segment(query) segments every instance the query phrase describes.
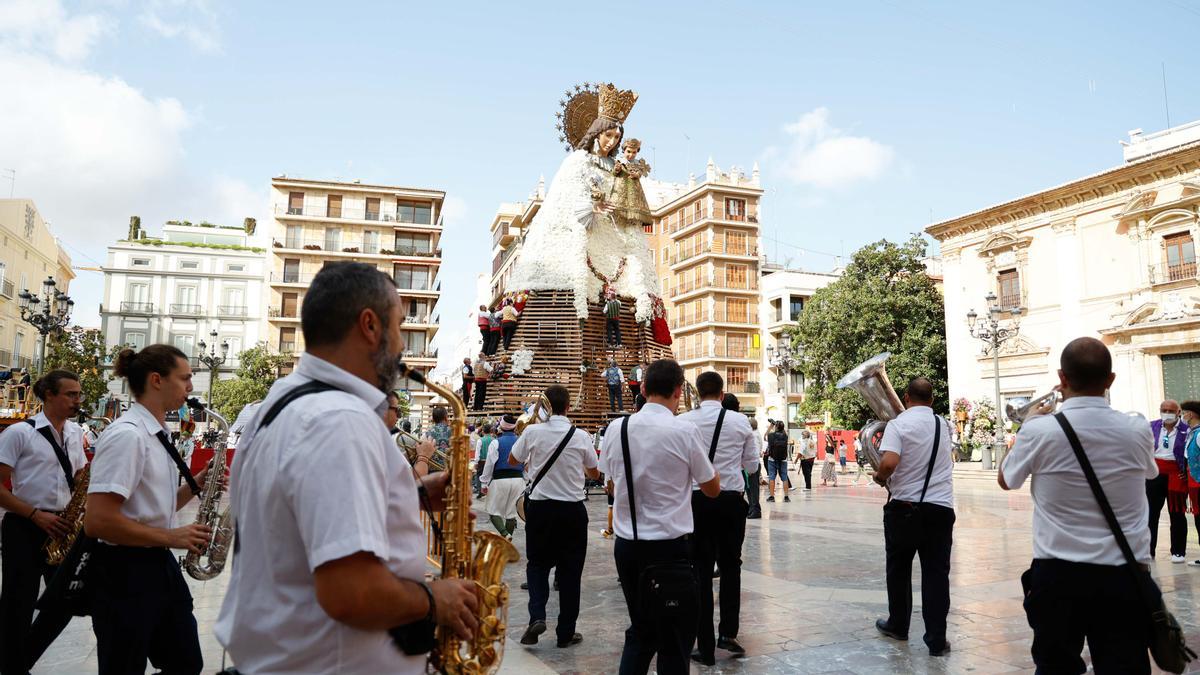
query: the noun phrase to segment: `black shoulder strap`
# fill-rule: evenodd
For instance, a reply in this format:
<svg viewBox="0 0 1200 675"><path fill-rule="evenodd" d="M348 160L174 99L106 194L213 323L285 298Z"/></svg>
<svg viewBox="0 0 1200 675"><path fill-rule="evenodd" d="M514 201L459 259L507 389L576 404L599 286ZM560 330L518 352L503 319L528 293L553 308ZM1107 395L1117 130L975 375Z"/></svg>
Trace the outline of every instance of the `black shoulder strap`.
<svg viewBox="0 0 1200 675"><path fill-rule="evenodd" d="M717 448L720 434L727 409L722 408L719 413L713 434L708 455L710 463L713 462Z"/></svg>
<svg viewBox="0 0 1200 675"><path fill-rule="evenodd" d="M621 426L621 440L624 463L624 468L627 487L627 495L630 507L630 518L635 542L638 538L636 519L636 510L633 479L627 431L629 416L623 418Z"/></svg>
<svg viewBox="0 0 1200 675"><path fill-rule="evenodd" d="M64 473L69 490L74 491L74 478L71 463L69 457L65 451L59 444L54 437L49 426L43 427L37 430L36 422L33 418L29 418L24 421L35 429L40 435L44 437L51 446ZM65 437L65 426L64 428L64 439Z"/></svg>
<svg viewBox="0 0 1200 675"><path fill-rule="evenodd" d="M572 425L555 450L547 462L538 473L534 480L528 488L527 494L531 495L535 488L559 457L574 434L576 430L576 426Z"/></svg>
<svg viewBox="0 0 1200 675"><path fill-rule="evenodd" d="M934 466L938 453L940 445L941 426L939 417L935 411L933 415L935 424L934 433L934 437L931 454L923 487L919 502L923 502L928 488Z"/></svg>
<svg viewBox="0 0 1200 675"><path fill-rule="evenodd" d="M296 387L286 393L268 409L259 425L259 429L265 428L281 413L284 408L298 398L311 394L338 389L333 385L317 380L313 380Z"/></svg>
<svg viewBox="0 0 1200 675"><path fill-rule="evenodd" d="M1107 499L1092 467L1073 428L1066 418L1063 412L1057 412L1054 416L1063 430L1072 448L1095 497L1106 520L1129 566L1137 566L1137 561Z"/></svg>
<svg viewBox="0 0 1200 675"><path fill-rule="evenodd" d="M189 468L183 460L178 450L170 441L165 431L160 429L155 435L170 457L194 494L199 495L201 490Z"/></svg>

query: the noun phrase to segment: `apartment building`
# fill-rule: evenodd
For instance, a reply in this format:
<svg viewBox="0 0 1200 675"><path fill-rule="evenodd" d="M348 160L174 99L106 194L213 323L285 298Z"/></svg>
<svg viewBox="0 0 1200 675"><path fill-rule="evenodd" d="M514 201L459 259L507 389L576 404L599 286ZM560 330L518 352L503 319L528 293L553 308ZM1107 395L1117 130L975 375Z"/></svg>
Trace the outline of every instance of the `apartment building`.
<svg viewBox="0 0 1200 675"><path fill-rule="evenodd" d="M748 177L735 168L722 172L710 158L703 178L690 177L686 186L645 181L654 219L653 230L647 229L648 241L655 253L656 265L674 339L672 350L690 379L707 370L715 370L725 378L726 390L736 394L751 415L763 404L759 376L763 361L762 334L759 321L760 287L759 204L762 194L757 165Z"/></svg>
<svg viewBox="0 0 1200 675"><path fill-rule="evenodd" d="M789 368L786 360L780 357L780 341L784 342L784 350L788 346L783 336L786 329L797 325L800 315L815 292L836 280L840 275L836 273L819 273L787 268L775 263L764 263L761 269L759 318L764 346L761 365L761 384L763 407L760 424L769 419L784 419L785 411L790 424L804 424L798 410L804 398L805 382L802 374Z"/></svg>
<svg viewBox="0 0 1200 675"><path fill-rule="evenodd" d="M489 228L492 238L492 262L489 304L497 301L504 293L517 254L522 246L526 230L539 210L545 196L545 182L543 177L526 201L512 203L502 203L494 216Z"/></svg>
<svg viewBox="0 0 1200 675"><path fill-rule="evenodd" d="M44 281L49 277L55 280L57 289L67 294L74 275L70 258L61 246L31 199L0 199L0 285L0 368L34 368L39 336L34 327L21 319L18 296L24 289L41 296Z"/></svg>
<svg viewBox="0 0 1200 675"><path fill-rule="evenodd" d="M299 310L312 277L327 263L352 260L371 264L393 277L399 289L405 320L402 332L406 347L405 358L411 367L426 373L436 365L437 354L432 344L439 325L440 280L443 191L418 188L314 180L281 176L271 179L272 220L269 232L267 315L269 343L283 353L299 354L304 349ZM424 415L433 396L427 388L410 380L404 384L411 395L413 416Z"/></svg>
<svg viewBox="0 0 1200 675"><path fill-rule="evenodd" d="M125 238L108 247L104 272L104 292L100 309L101 327L107 350L119 344L138 349L150 344L163 343L174 345L190 357L199 356L199 342L215 343L211 333L216 330L215 344L229 345L227 361L217 371L217 379L232 377L239 353L263 340L261 318L264 314L264 247L251 232L255 227L251 219L241 227L171 221L163 226L161 236L149 236L135 216ZM196 395L204 398L210 388L210 371L193 363ZM127 397L122 379L110 381L110 391Z"/></svg>

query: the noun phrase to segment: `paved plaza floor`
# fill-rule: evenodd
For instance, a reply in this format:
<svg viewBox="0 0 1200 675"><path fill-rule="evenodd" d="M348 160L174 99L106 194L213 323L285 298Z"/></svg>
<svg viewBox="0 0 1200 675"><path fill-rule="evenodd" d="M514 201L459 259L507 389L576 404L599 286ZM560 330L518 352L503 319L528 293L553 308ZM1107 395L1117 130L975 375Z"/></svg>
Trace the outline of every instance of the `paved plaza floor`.
<svg viewBox="0 0 1200 675"><path fill-rule="evenodd" d="M919 571L914 570L914 614L910 643L900 643L877 636L873 622L886 614L881 507L885 498L883 489L853 484L853 474L842 475L840 487L793 491L791 503L764 504L764 518L749 521L744 556L740 640L749 654L738 660L719 650L715 668L692 667L695 673L999 673L1033 671L1029 651L1031 636L1020 601L1019 575L1028 565L1031 554L1031 503L1027 489L1003 493L990 476L969 465L956 471L957 519L951 578L950 640L954 651L946 658L931 658L921 639ZM524 647L517 641L527 621L527 593L517 588L524 579L524 563L510 566L506 577L511 586L510 635L501 672L534 675L545 673L615 673L628 620L612 557L612 541L601 538L605 509L604 496L593 496L587 503L592 522L579 625L584 641L575 647L558 649L552 635L558 600L553 595L548 610L551 628L536 647ZM1200 645L1200 613L1196 606L1200 568L1159 560L1153 569L1169 605L1184 626L1191 645ZM95 673L95 645L88 619L76 619L33 672L38 673ZM219 669L222 653L211 632L229 576L224 574L214 582L191 582L208 673ZM1195 531L1189 533L1189 558L1200 558ZM1168 541L1166 516L1162 517L1161 547ZM515 542L524 555L523 531L518 531Z"/></svg>

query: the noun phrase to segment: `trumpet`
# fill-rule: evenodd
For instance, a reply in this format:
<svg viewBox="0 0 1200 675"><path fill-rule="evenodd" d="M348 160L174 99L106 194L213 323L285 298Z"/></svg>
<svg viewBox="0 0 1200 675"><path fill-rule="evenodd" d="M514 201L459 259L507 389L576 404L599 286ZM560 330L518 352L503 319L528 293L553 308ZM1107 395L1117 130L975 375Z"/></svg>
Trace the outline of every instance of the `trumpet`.
<svg viewBox="0 0 1200 675"><path fill-rule="evenodd" d="M1030 413L1047 403L1053 403L1052 410L1057 407L1058 402L1060 398L1060 392L1056 389L1033 400L1016 409L1011 403L1006 405L1005 412L1008 419L1019 424L1024 422Z"/></svg>

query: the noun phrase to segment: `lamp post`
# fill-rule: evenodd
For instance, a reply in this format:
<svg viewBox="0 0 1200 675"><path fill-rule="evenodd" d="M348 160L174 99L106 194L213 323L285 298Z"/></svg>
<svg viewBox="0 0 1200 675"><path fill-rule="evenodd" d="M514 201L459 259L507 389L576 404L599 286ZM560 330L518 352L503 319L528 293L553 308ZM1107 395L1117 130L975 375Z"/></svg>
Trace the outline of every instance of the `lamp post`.
<svg viewBox="0 0 1200 675"><path fill-rule="evenodd" d="M774 346L767 346L768 362L782 374L784 397L783 413L784 429L785 433L789 433L790 421L790 375L799 360L799 350L793 348L790 344L786 345L780 341Z"/></svg>
<svg viewBox="0 0 1200 675"><path fill-rule="evenodd" d="M227 341L220 341L220 355L217 354L217 342L218 332L214 329L210 334L212 344L206 344L205 340L200 340L197 345L198 349L197 362L209 369L209 382L207 396L207 406L211 409L212 401L212 390L217 378L217 370L226 362L229 350L229 345Z"/></svg>
<svg viewBox="0 0 1200 675"><path fill-rule="evenodd" d="M70 297L56 288L56 281L51 277L47 277L42 283L42 294L38 296L25 289L18 295L21 319L35 327L39 334L37 365L37 371L39 378L44 370L44 366L47 337L50 333L62 330L69 322L74 303Z"/></svg>
<svg viewBox="0 0 1200 675"><path fill-rule="evenodd" d="M984 297L988 305L988 313L981 322L978 315L972 308L966 315L970 335L984 342L983 354L992 353L995 405L995 435L992 448L983 448L983 470L993 469L993 455L998 463L1002 458L1004 447L1004 432L1001 422L1001 400L999 366L999 348L1006 341L1016 336L1019 331L1019 322L1024 310L1020 306L1010 309L1011 321L1005 324L1001 324L1001 316L1005 310L1001 308L994 293L990 292Z"/></svg>

